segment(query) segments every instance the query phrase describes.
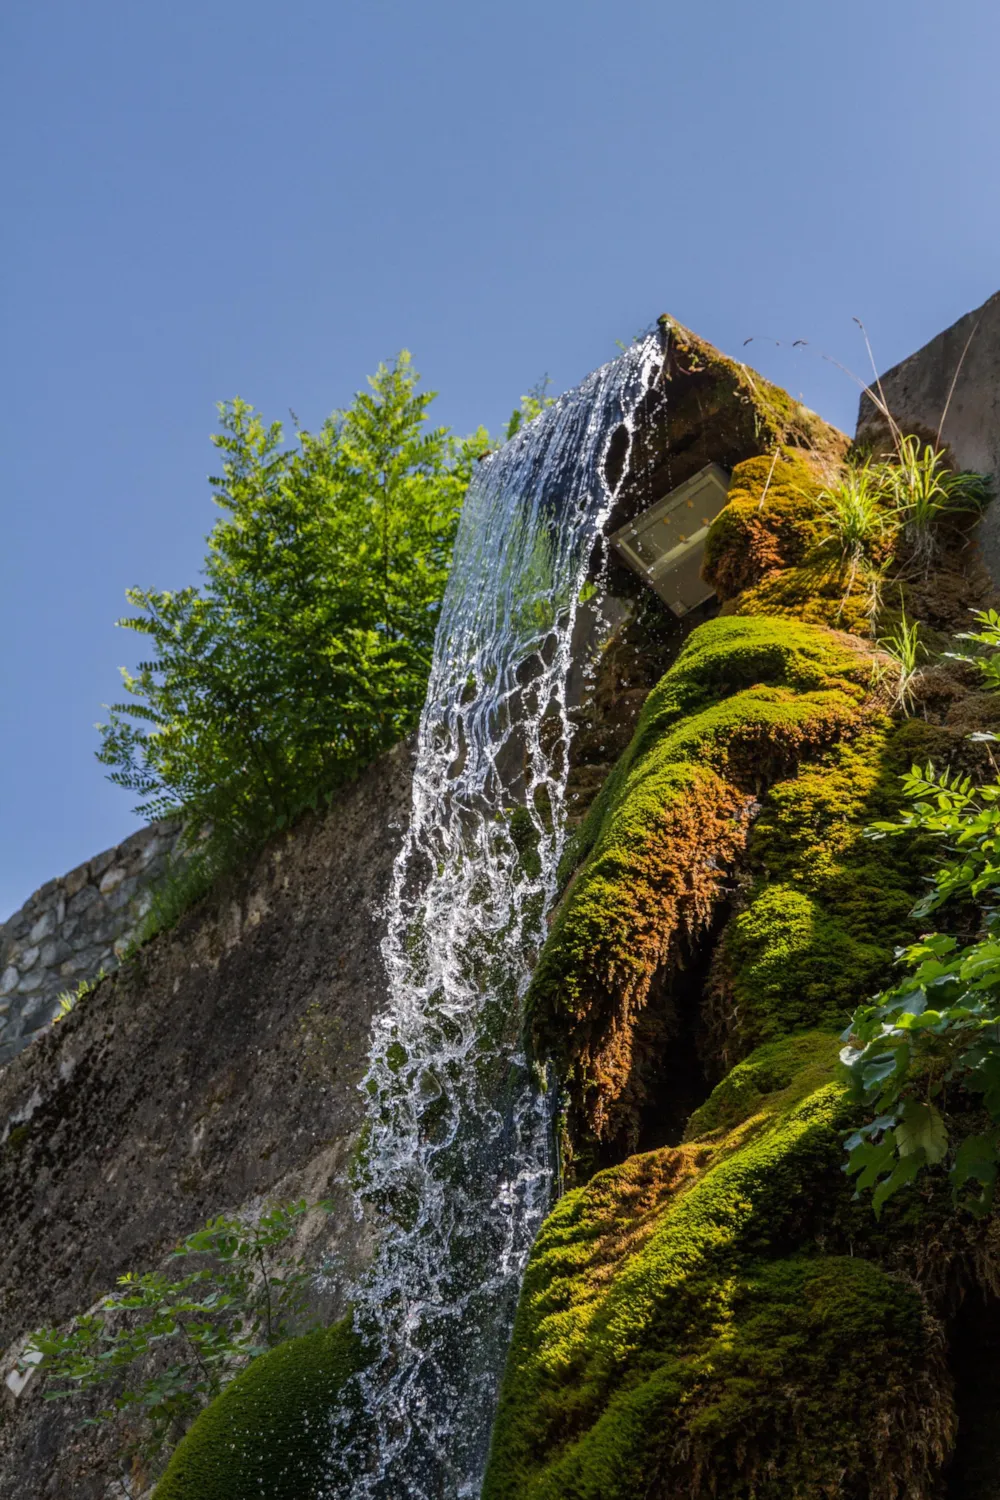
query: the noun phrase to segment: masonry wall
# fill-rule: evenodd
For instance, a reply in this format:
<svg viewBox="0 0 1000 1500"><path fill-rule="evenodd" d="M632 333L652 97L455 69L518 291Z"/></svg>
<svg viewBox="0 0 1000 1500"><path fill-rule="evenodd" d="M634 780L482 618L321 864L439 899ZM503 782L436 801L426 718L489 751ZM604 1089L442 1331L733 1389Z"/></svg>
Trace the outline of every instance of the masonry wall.
<svg viewBox="0 0 1000 1500"><path fill-rule="evenodd" d="M332 1200L335 1210L314 1223L315 1238L300 1247L309 1264L322 1264L330 1318L342 1315L342 1293L365 1250L364 1227L354 1218L346 1176L365 1104L359 1085L366 1066L373 1012L384 1003L386 984L381 952L382 911L410 808L411 744L386 754L323 810L276 837L242 879L210 895L147 945L0 1072L0 1500L103 1500L125 1492L111 1486L118 1432L79 1425L86 1412L72 1403L46 1403L36 1381L17 1378L17 1359L30 1332L87 1310L126 1272L152 1270L178 1240L221 1212L240 1212L266 1200Z"/></svg>
<svg viewBox="0 0 1000 1500"><path fill-rule="evenodd" d="M164 874L179 837L180 825L175 821L161 821L147 827L62 876L45 883L0 929L0 1066L8 1062L49 1025L58 1008L59 996L104 971L112 973L148 906L151 886Z"/></svg>

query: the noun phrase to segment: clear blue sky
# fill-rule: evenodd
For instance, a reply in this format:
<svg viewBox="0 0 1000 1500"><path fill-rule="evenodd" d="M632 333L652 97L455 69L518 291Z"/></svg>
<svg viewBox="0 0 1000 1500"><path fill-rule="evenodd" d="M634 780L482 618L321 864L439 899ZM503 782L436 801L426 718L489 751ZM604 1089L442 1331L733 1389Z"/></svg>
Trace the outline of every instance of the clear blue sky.
<svg viewBox="0 0 1000 1500"><path fill-rule="evenodd" d="M215 401L238 393L278 417L292 407L308 426L348 399L378 361L406 345L439 397L438 416L458 429L498 424L541 373L568 387L665 309L735 354L749 335L811 340L808 352L751 344L751 360L842 427L852 426L857 392L820 351L861 370L865 355L851 315L863 317L886 367L1000 287L1000 194L998 188L1000 13L995 0L757 0L510 1L502 5L366 0L35 1L4 7L0 47L4 220L1 248L2 420L0 918L43 882L132 831L129 797L104 781L93 728L132 650L114 624L128 584L174 587L195 580L213 511L207 485Z"/></svg>

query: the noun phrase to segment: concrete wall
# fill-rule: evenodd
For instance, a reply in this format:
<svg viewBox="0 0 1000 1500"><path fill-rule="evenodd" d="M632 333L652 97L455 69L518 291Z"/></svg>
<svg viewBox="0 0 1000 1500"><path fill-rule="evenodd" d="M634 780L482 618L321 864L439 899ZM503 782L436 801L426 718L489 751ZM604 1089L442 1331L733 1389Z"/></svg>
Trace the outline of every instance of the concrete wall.
<svg viewBox="0 0 1000 1500"><path fill-rule="evenodd" d="M904 433L915 432L934 438L947 405L941 436L958 467L996 475L1000 487L1000 291L978 309L966 315L912 355L880 377L888 407ZM1000 503L993 503L980 526L980 547L994 582L1000 584ZM865 395L861 397L857 435L881 443L887 435L886 423Z"/></svg>
<svg viewBox="0 0 1000 1500"><path fill-rule="evenodd" d="M58 1007L58 996L97 976L103 970L112 972L149 903L149 889L164 873L179 836L180 826L176 821L161 821L139 831L128 839L40 888L0 929L0 1066L6 1063L48 1026Z"/></svg>

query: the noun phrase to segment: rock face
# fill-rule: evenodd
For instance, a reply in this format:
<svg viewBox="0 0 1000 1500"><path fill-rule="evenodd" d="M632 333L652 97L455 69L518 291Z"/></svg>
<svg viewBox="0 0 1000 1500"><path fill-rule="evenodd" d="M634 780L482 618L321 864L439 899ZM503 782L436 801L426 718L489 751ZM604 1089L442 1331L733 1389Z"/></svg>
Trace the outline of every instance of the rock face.
<svg viewBox="0 0 1000 1500"><path fill-rule="evenodd" d="M899 712L877 644L902 610L940 651L974 606L994 602L965 536L942 526L923 569L908 566L903 537L885 567L887 608L832 528L824 454L775 434L771 455L743 457L705 545L705 574L716 587L721 614L695 627L640 711L631 742L599 790L577 778L591 802L561 871L565 887L528 993L530 1039L561 1080L561 1162L568 1187L539 1233L527 1268L494 1432L483 1500L685 1500L696 1494L723 1500L943 1500L988 1500L997 1493L996 1386L986 1384L998 1315L998 1226L956 1213L942 1173L886 1206L880 1221L844 1175L844 1134L862 1122L838 1072L839 1035L853 1010L891 978L894 947L918 935L913 905L924 885L926 850L872 844L865 828L900 811L900 777L915 760L995 775L969 731L1000 729L1000 701L968 666L928 666L914 684L913 716ZM997 386L969 395L987 408Z"/></svg>
<svg viewBox="0 0 1000 1500"><path fill-rule="evenodd" d="M379 912L409 810L410 750L405 744L380 760L322 816L313 816L272 844L238 888L208 899L145 948L0 1072L0 1350L7 1349L0 1380L9 1376L24 1338L40 1324L51 1325L90 1308L124 1271L154 1269L167 1249L210 1217L258 1198L333 1197L338 1205L315 1248L317 1256L333 1241L347 1263L358 1250L360 1230L345 1206L343 1176L364 1107L357 1087L366 1059L370 1019L384 992ZM32 1381L18 1397L0 1385L0 1495L85 1499L107 1494L99 1439L72 1432L74 1416L63 1406L41 1405Z"/></svg>
<svg viewBox="0 0 1000 1500"><path fill-rule="evenodd" d="M887 406L902 431L936 439L940 427L941 441L948 446L958 467L1000 476L1000 291L978 309L971 312L879 378ZM980 526L980 547L995 584L1000 584L1000 507L993 505ZM865 394L860 401L857 438L884 444L889 433L885 420Z"/></svg>
<svg viewBox="0 0 1000 1500"><path fill-rule="evenodd" d="M140 830L117 847L109 849L61 877L45 883L0 929L0 1067L44 1030L58 1009L58 996L115 969L147 907L149 888L164 875L181 831L177 821L163 820Z"/></svg>

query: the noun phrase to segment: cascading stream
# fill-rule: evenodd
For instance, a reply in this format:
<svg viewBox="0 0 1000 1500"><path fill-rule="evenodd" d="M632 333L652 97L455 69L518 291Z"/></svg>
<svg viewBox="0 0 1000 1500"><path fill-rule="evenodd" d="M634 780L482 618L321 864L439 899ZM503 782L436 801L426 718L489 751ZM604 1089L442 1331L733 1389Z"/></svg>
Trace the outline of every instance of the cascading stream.
<svg viewBox="0 0 1000 1500"><path fill-rule="evenodd" d="M604 475L608 443L622 423L630 433L635 408L661 367L660 342L652 336L589 377L478 466L463 511L418 738L410 828L395 867L384 947L390 1002L375 1024L366 1079L367 1115L358 1196L377 1243L372 1265L353 1293L356 1324L375 1356L335 1413L328 1500L456 1500L479 1495L495 1403L522 1275L532 1241L550 1202L553 1171L549 1104L520 1051L520 1008L552 902L565 833L564 802L571 732L567 696L574 631L594 545L615 500Z"/></svg>

